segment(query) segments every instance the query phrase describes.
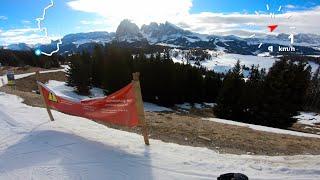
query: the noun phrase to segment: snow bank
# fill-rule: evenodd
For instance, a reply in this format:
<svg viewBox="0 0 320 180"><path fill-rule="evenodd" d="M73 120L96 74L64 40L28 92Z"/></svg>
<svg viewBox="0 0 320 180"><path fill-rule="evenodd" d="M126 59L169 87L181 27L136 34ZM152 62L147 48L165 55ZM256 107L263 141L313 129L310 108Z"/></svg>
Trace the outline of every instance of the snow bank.
<svg viewBox="0 0 320 180"><path fill-rule="evenodd" d="M218 104L215 103L204 103L205 105L212 108Z"/></svg>
<svg viewBox="0 0 320 180"><path fill-rule="evenodd" d="M296 136L309 137L316 138L320 138L320 135L311 134L299 132L287 130L275 128L263 126L250 124L244 123L228 120L221 119L215 118L203 118L203 120L206 120L220 123L232 125L238 126L245 127L255 130L267 132L280 134L284 134Z"/></svg>
<svg viewBox="0 0 320 180"><path fill-rule="evenodd" d="M103 97L105 96L103 90L98 88L94 88L90 89L90 96L83 96L76 93L74 88L66 85L66 83L64 82L53 80L49 80L46 86L54 92L58 96L70 99L74 101L79 101L90 98L94 98Z"/></svg>
<svg viewBox="0 0 320 180"><path fill-rule="evenodd" d="M297 119L299 123L303 124L310 125L320 124L320 115L316 113L310 112L300 112L300 115L293 117Z"/></svg>
<svg viewBox="0 0 320 180"><path fill-rule="evenodd" d="M152 103L144 102L144 109L145 111L154 112L161 112L165 111L169 112L173 111L172 109L160 106L157 105Z"/></svg>
<svg viewBox="0 0 320 180"><path fill-rule="evenodd" d="M214 151L203 148L190 147L154 140L150 141L150 148L144 145L142 136L135 134L109 128L86 119L67 115L53 111L55 122L50 122L45 109L41 108L31 107L21 103L22 99L16 96L0 93L0 179L12 180L21 179L93 179L97 180L112 179L169 179L183 179L187 180L210 179L215 179L221 174L231 172L239 172L248 175L250 179L320 179L320 156L303 155L299 156L280 156L276 157L243 155L220 154Z"/></svg>
<svg viewBox="0 0 320 180"><path fill-rule="evenodd" d="M190 110L192 107L190 103L185 103L181 104L176 104L175 106L181 109L188 110Z"/></svg>
<svg viewBox="0 0 320 180"><path fill-rule="evenodd" d="M190 103L176 104L175 106L180 109L183 110L190 110L192 107L198 109L208 108L212 108L217 104L213 103L209 103L203 102L205 103L194 103L192 106Z"/></svg>

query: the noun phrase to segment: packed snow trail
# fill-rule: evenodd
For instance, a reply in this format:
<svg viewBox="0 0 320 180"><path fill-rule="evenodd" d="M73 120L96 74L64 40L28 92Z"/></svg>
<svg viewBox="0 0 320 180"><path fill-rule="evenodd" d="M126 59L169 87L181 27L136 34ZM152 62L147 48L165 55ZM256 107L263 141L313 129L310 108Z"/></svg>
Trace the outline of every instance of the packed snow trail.
<svg viewBox="0 0 320 180"><path fill-rule="evenodd" d="M320 179L320 156L305 155L301 156L286 156L276 157L221 154L208 149L185 146L155 140L151 140L151 146L148 147L144 145L142 136L135 134L109 128L86 119L67 115L57 112L53 112L56 121L50 122L45 109L28 106L22 103L22 99L16 96L0 93L0 179L13 180L37 179L41 180L52 179L92 179L99 180L112 179L116 180L121 179L147 179L214 179L221 174L231 172L238 172L246 174L252 179Z"/></svg>
<svg viewBox="0 0 320 180"><path fill-rule="evenodd" d="M40 71L40 74L50 73L57 72L65 72L68 68L68 66L61 66L65 69L48 70L44 71ZM35 72L31 72L33 73L16 74L15 77L15 79L20 79L25 78L30 76L35 75ZM5 75L1 76L0 77L0 87L1 87L7 84L8 82L7 76Z"/></svg>

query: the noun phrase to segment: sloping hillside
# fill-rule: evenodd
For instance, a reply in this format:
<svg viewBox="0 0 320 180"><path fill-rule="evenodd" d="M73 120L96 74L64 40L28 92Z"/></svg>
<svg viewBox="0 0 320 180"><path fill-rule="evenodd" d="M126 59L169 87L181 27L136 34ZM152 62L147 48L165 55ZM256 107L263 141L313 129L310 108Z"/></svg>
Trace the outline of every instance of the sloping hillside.
<svg viewBox="0 0 320 180"><path fill-rule="evenodd" d="M55 122L49 122L45 109L32 107L22 104L22 99L12 95L0 93L0 126L1 130L0 151L0 179L215 179L220 173L235 172L242 172L255 179L320 179L319 166L320 156L297 156L277 157L221 154L205 148L198 148L166 143L156 140L151 140L151 147L146 147L143 143L142 137L137 134L111 129L86 119L69 116L54 111Z"/></svg>

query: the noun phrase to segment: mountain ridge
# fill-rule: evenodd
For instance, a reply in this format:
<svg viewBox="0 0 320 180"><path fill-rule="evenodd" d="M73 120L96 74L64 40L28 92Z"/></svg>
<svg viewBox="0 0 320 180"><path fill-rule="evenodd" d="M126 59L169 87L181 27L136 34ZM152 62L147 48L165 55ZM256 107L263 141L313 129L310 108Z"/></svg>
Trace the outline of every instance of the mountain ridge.
<svg viewBox="0 0 320 180"><path fill-rule="evenodd" d="M78 33L65 35L62 39L63 45L62 43L60 54L64 54L72 52L76 52L88 48L92 47L94 43L106 45L105 44L112 42L138 43L140 42L144 44L167 46L170 47L189 48L215 49L219 48L226 49L227 52L243 54L248 55L252 55L260 52L267 51L267 46L272 45L280 46L281 45L290 45L287 34L269 35L262 37L246 38L242 38L234 35L222 36L202 34L192 32L179 27L169 22L161 23L152 22L148 25L144 24L140 28L134 23L129 20L125 19L119 25L116 32L96 31L97 32ZM313 54L320 55L320 36L313 34L301 34L303 33L295 35L295 42L294 46L300 47L301 51L298 53L309 54ZM32 46L21 43L16 45L14 44L5 47L6 49L23 50L29 50L34 48ZM54 40L51 44L45 45L40 45L36 46L46 51L49 51L55 48L55 43ZM261 49L257 47L261 42L263 45Z"/></svg>

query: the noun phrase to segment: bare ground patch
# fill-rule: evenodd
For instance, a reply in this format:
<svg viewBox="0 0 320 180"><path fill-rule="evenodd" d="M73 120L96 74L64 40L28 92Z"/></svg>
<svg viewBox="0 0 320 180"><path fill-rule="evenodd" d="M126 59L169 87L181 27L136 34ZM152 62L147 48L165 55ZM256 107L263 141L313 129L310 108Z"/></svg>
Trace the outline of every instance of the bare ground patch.
<svg viewBox="0 0 320 180"><path fill-rule="evenodd" d="M317 125L309 125L297 123L296 123L291 127L289 129L293 130L307 133L316 134L320 135L320 125L316 124Z"/></svg>

